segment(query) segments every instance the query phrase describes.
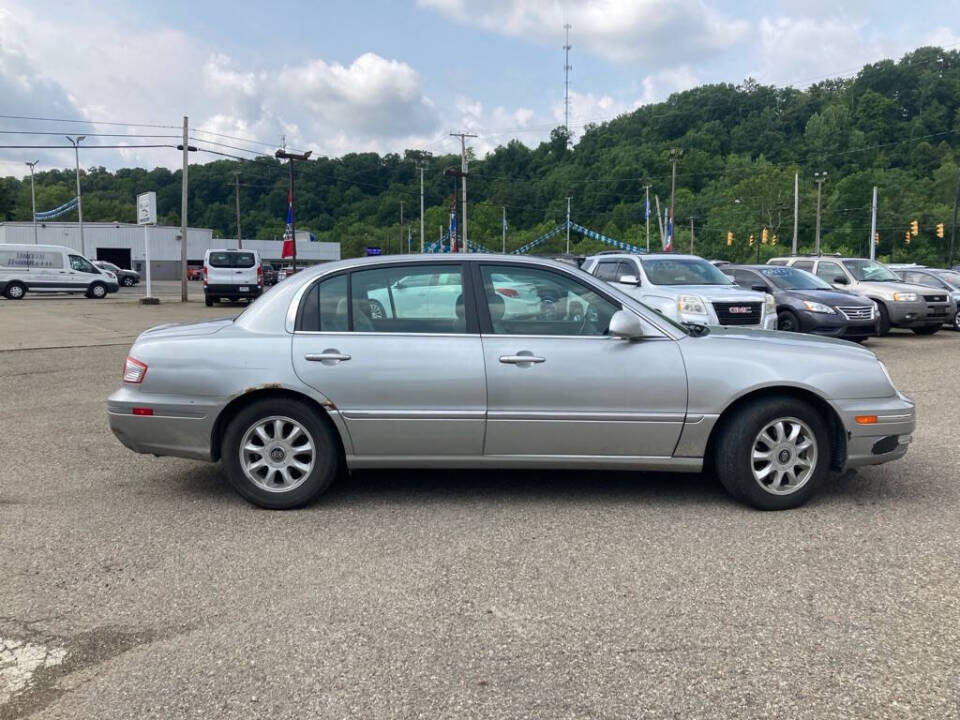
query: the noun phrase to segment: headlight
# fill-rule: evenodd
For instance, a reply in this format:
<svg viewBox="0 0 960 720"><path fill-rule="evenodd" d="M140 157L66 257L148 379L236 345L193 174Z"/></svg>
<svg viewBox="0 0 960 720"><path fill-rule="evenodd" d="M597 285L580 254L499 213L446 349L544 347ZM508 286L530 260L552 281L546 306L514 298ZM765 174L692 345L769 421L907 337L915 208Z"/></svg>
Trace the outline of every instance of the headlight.
<svg viewBox="0 0 960 720"><path fill-rule="evenodd" d="M707 315L705 300L699 296L691 295L682 295L677 298L677 309L680 313L684 313L700 315Z"/></svg>
<svg viewBox="0 0 960 720"><path fill-rule="evenodd" d="M916 293L910 292L896 292L893 296L894 301L912 302L916 301L918 297Z"/></svg>
<svg viewBox="0 0 960 720"><path fill-rule="evenodd" d="M775 314L776 312L776 302L774 296L768 293L765 293L765 303L764 307L766 315Z"/></svg>
<svg viewBox="0 0 960 720"><path fill-rule="evenodd" d="M808 301L803 301L803 304L808 311L816 313L835 314L835 309L821 303Z"/></svg>

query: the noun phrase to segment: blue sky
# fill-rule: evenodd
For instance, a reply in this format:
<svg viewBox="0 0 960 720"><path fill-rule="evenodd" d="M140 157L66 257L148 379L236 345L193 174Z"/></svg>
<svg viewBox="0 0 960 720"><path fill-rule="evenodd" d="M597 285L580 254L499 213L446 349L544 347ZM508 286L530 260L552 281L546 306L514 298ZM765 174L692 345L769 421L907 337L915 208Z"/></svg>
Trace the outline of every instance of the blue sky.
<svg viewBox="0 0 960 720"><path fill-rule="evenodd" d="M261 141L243 147L268 151L284 134L291 146L331 155L370 150L385 152L420 146L437 152L454 149L449 131L463 129L479 134L473 146L480 154L514 137L532 145L546 137L563 118L562 24L571 23L572 131L704 82L738 82L750 75L765 83L805 85L818 79L852 73L866 62L895 57L925 43L960 48L953 4L923 0L910 3L808 0L595 0L587 2L536 0L425 0L259 3L171 0L164 2L59 2L0 0L0 113L130 123L126 127L0 120L0 129L148 132L140 123L176 124L188 113L195 128ZM177 165L178 158L167 150L96 150L98 144L137 142L90 137L84 165ZM22 150L0 149L0 172L22 175ZM38 150L42 166L70 166L73 152ZM9 141L35 142L37 137L7 136Z"/></svg>

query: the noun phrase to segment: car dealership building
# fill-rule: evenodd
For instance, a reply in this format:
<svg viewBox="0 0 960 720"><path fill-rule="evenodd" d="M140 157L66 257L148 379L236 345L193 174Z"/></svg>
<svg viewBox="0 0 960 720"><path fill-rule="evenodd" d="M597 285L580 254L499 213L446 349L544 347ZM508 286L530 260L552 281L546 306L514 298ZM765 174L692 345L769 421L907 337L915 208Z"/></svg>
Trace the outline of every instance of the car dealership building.
<svg viewBox="0 0 960 720"><path fill-rule="evenodd" d="M83 242L81 247L79 224L75 222L46 222L37 224L35 241L34 223L29 222L2 222L0 226L0 244L45 244L66 246L93 260L103 260L143 273L145 269L144 227L135 224L119 223L85 222L83 226ZM152 277L157 280L171 280L180 278L181 228L157 225L148 227ZM239 247L238 239L213 238L213 231L208 228L189 228L187 239L188 265L201 266L207 249L230 249ZM305 231L297 231L297 264L313 264L340 259L340 243L316 242L312 234ZM278 240L255 240L243 239L243 249L258 250L264 262L280 263L282 242Z"/></svg>

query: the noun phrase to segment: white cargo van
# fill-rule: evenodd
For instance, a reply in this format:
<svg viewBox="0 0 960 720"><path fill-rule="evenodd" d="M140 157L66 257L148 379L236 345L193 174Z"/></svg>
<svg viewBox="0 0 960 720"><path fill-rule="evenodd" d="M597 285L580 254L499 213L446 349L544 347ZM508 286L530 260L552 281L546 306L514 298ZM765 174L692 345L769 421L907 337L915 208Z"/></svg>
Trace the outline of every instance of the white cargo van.
<svg viewBox="0 0 960 720"><path fill-rule="evenodd" d="M27 292L83 292L87 297L99 299L119 290L119 284L114 274L98 268L84 256L64 246L23 244L0 244L0 293L9 299L22 299Z"/></svg>
<svg viewBox="0 0 960 720"><path fill-rule="evenodd" d="M257 251L228 249L206 250L203 267L203 280L206 306L210 306L222 299L237 300L242 298L255 299L263 292L263 275L260 255Z"/></svg>

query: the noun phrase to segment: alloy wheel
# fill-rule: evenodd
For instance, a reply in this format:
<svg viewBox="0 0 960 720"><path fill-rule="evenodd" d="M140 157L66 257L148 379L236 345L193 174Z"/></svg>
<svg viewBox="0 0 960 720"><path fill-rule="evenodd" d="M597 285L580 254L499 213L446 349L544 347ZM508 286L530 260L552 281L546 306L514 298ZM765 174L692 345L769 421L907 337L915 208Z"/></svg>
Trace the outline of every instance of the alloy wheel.
<svg viewBox="0 0 960 720"><path fill-rule="evenodd" d="M271 416L257 421L245 433L240 444L240 464L245 476L259 488L271 492L288 492L303 484L314 468L317 456L315 443L308 430L298 421L286 416Z"/></svg>
<svg viewBox="0 0 960 720"><path fill-rule="evenodd" d="M776 495L787 495L797 491L807 483L813 475L817 465L818 455L816 436L807 424L795 417L783 417L771 421L757 434L752 448L751 467L755 481L766 491Z"/></svg>

